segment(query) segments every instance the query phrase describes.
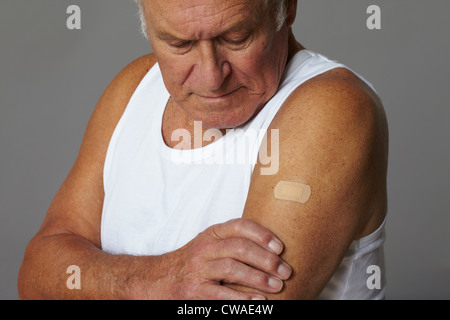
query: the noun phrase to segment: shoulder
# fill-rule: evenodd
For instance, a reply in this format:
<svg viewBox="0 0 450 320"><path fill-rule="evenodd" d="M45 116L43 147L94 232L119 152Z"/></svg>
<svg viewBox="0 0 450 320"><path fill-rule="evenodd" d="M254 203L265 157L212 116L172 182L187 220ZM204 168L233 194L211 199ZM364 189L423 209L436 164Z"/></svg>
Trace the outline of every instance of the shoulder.
<svg viewBox="0 0 450 320"><path fill-rule="evenodd" d="M75 166L78 167L86 163L88 167L94 164L98 169L98 173L102 172L104 161L109 143L115 129L127 106L130 99L137 87L144 77L156 62L155 58L151 53L136 59L123 68L115 77L106 88L98 102L91 116L85 132L83 140Z"/></svg>
<svg viewBox="0 0 450 320"><path fill-rule="evenodd" d="M363 138L362 133L387 136L387 123L382 103L378 96L368 85L352 72L346 69L338 68L327 72L309 80L295 90L285 102L274 120L274 125L282 127L284 131L293 133L300 132L304 135L307 128L309 134L331 132L335 130L340 130L340 136L353 135Z"/></svg>
<svg viewBox="0 0 450 320"><path fill-rule="evenodd" d="M384 180L376 178L386 176L389 142L387 121L383 105L377 94L362 80L352 72L346 69L338 68L313 78L297 88L287 99L272 123L271 127L279 129L280 149L280 156L302 159L304 161L301 165L297 162L285 162L284 164L288 169L305 171L304 163L308 163L308 171L312 174L325 172L340 174L342 179L358 179L362 176L372 177L366 180L382 185Z"/></svg>
<svg viewBox="0 0 450 320"><path fill-rule="evenodd" d="M115 128L128 104L131 97L142 79L157 61L152 54L147 54L136 59L124 67L120 71L108 85L101 96L91 116L86 129L76 162L72 171L81 172L85 170L78 170L86 167L91 168L95 167L97 175L101 175L108 145Z"/></svg>
<svg viewBox="0 0 450 320"><path fill-rule="evenodd" d="M130 63L122 69L114 80L127 80L131 86L138 84L146 74L157 62L155 56L151 53L139 57Z"/></svg>
<svg viewBox="0 0 450 320"><path fill-rule="evenodd" d="M327 158L340 155L350 160L359 161L366 161L371 154L376 153L380 162L386 162L388 149L388 128L387 121L382 103L377 94L363 81L353 73L346 69L339 68L329 71L306 82L297 88L287 99L274 119L271 125L271 129L279 129L280 140L284 148L291 151L302 152L299 148L311 150L321 150L316 154Z"/></svg>
<svg viewBox="0 0 450 320"><path fill-rule="evenodd" d="M156 59L153 54L147 54L136 59L123 68L110 83L106 89L99 103L100 105L104 99L112 99L127 102L129 100L139 84L147 73L153 67L156 62Z"/></svg>
<svg viewBox="0 0 450 320"><path fill-rule="evenodd" d="M153 54L147 54L136 59L122 69L109 84L103 93L92 115L88 128L87 135L94 130L100 136L108 139L111 135L127 106L129 101L139 84L147 73L156 64L156 59Z"/></svg>

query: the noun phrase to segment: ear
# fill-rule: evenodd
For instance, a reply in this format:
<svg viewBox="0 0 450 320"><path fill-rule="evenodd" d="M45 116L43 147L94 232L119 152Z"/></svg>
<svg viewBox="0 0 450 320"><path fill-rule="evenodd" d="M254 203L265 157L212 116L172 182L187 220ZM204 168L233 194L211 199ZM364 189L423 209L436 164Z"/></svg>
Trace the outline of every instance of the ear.
<svg viewBox="0 0 450 320"><path fill-rule="evenodd" d="M297 7L298 1L296 0L286 0L286 9L287 14L286 25L290 28L293 24L296 18L297 11Z"/></svg>

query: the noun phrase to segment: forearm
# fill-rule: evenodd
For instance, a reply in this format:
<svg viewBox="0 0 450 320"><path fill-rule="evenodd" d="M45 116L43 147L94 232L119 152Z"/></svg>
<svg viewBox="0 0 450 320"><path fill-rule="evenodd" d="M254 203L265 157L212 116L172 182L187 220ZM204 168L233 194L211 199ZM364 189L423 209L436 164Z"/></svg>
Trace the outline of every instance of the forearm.
<svg viewBox="0 0 450 320"><path fill-rule="evenodd" d="M161 289L163 285L162 270L167 270L164 256L142 257L123 255L111 255L101 250L87 240L75 235L64 234L36 238L31 241L26 251L25 256L19 275L18 285L20 297L24 299L149 299L164 298L168 293ZM67 283L71 274L67 272L67 268L73 265L79 266L80 275L80 289L70 289Z"/></svg>
<svg viewBox="0 0 450 320"><path fill-rule="evenodd" d="M87 239L71 234L61 234L49 236L39 235L32 240L27 248L18 279L19 294L22 299L157 299L161 300L176 299L222 299L238 300L263 299L262 295L236 291L221 285L221 283L234 283L254 288L262 292L271 293L277 292L280 288L272 288L270 278L275 277L285 280L291 275L280 271L280 266L285 264L279 256L283 245L277 237L269 230L249 220L243 219L235 219L208 228L184 246L172 252L158 256L145 256L111 255L104 252ZM71 289L71 274L67 274L68 266L78 266L80 288Z"/></svg>

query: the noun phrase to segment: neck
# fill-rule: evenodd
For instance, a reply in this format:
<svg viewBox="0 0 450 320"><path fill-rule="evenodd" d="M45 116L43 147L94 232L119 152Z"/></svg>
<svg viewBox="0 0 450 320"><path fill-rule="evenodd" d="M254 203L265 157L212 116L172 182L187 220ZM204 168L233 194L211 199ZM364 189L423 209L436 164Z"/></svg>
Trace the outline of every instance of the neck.
<svg viewBox="0 0 450 320"><path fill-rule="evenodd" d="M287 62L289 62L295 54L302 50L306 49L296 40L291 28L289 29L288 42L288 55Z"/></svg>

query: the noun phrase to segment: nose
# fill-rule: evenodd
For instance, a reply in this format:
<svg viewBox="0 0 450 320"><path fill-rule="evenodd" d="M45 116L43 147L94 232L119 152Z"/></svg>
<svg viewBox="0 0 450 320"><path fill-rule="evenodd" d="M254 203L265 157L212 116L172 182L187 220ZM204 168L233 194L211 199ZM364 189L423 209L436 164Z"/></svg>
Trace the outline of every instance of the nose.
<svg viewBox="0 0 450 320"><path fill-rule="evenodd" d="M198 73L199 81L203 88L209 92L218 91L221 87L224 81L230 73L231 69L230 63L226 61L218 51L215 44L211 41L206 41L201 41L198 46L199 54L199 59L197 63L197 69Z"/></svg>

